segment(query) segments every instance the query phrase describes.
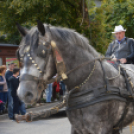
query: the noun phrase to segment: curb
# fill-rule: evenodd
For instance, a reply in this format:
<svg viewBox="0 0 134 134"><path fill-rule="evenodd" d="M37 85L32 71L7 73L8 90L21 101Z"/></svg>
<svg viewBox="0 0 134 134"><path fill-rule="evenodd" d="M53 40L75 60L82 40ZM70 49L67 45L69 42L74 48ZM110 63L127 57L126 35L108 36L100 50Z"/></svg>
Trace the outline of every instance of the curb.
<svg viewBox="0 0 134 134"><path fill-rule="evenodd" d="M53 103L45 103L44 105L32 108L26 109L26 112L32 112L30 111L34 112L37 111L35 112L45 109L49 109L55 106L59 103L61 102L55 102ZM4 115L0 115L0 122L2 120L9 119L8 114L2 114Z"/></svg>

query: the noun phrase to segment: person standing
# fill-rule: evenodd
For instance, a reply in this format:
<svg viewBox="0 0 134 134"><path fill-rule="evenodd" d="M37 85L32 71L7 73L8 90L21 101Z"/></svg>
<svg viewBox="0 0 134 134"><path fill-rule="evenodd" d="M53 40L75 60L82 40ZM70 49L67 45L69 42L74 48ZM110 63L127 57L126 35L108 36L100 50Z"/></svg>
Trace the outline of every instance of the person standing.
<svg viewBox="0 0 134 134"><path fill-rule="evenodd" d="M13 119L13 100L11 94L10 83L9 78L13 75L14 63L10 63L12 64L9 64L8 69L5 74L6 82L7 80L8 94L8 117L11 119Z"/></svg>
<svg viewBox="0 0 134 134"><path fill-rule="evenodd" d="M48 84L47 85L47 89L45 90L46 94L46 102L49 102L47 103L51 102L52 92L52 83Z"/></svg>
<svg viewBox="0 0 134 134"><path fill-rule="evenodd" d="M66 88L64 82L62 81L61 80L60 85L61 89L63 93L63 97L65 94Z"/></svg>
<svg viewBox="0 0 134 134"><path fill-rule="evenodd" d="M53 86L53 90L52 97L54 101L58 101L56 100L59 99L60 86L59 82L56 81L54 82L52 88Z"/></svg>
<svg viewBox="0 0 134 134"><path fill-rule="evenodd" d="M8 90L7 89L7 85L5 77L6 67L7 66L4 65L0 66L0 99L3 103L4 101L4 107L3 105L1 109L0 107L0 113L2 114L6 109L7 98L7 94Z"/></svg>
<svg viewBox="0 0 134 134"><path fill-rule="evenodd" d="M18 78L20 69L18 68L14 68L13 70L13 74L9 79L10 83L10 87L11 93L13 100L13 119L15 119L14 116L14 114L19 114L20 111L22 115L25 115L26 111L24 103L20 100L17 94L17 90L19 85L19 76ZM23 106L23 110L22 108Z"/></svg>
<svg viewBox="0 0 134 134"><path fill-rule="evenodd" d="M118 61L123 64L133 64L134 62L134 40L130 38L125 37L125 34L126 30L122 27L124 26L118 25L120 26L115 26L114 32L111 33L115 34L116 39L111 43L110 44L108 48L105 56L107 57L111 57L114 62L118 62Z"/></svg>

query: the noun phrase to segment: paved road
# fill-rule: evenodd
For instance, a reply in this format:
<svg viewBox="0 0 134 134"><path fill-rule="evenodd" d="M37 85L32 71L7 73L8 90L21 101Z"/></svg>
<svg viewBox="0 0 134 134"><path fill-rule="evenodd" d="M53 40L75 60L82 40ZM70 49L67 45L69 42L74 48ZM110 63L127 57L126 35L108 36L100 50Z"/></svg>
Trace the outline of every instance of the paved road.
<svg viewBox="0 0 134 134"><path fill-rule="evenodd" d="M0 121L0 134L70 134L71 128L71 126L66 116L65 112L62 111L56 115L54 115L46 119L38 120L40 121L35 121L30 123L24 122L19 123L19 124L14 121L8 120L7 119L2 121ZM128 127L124 129L122 134L131 134L129 127ZM133 134L134 132L134 127L133 129Z"/></svg>
<svg viewBox="0 0 134 134"><path fill-rule="evenodd" d="M67 118L66 117L65 112L61 112L60 115L58 114L55 116L51 116L50 118L44 119L41 120L28 123L26 122L16 123L15 121L9 120L5 119L7 120L0 121L0 134L69 134L70 132L71 126Z"/></svg>
<svg viewBox="0 0 134 134"><path fill-rule="evenodd" d="M37 121L29 123L26 123L24 122L20 124L16 124L15 122L9 121L6 120L0 123L0 134L69 134L70 130L70 125L67 118L59 118L61 119L47 120Z"/></svg>
<svg viewBox="0 0 134 134"><path fill-rule="evenodd" d="M30 111L34 112L42 110L49 109L57 105L58 103L59 105L59 102L55 102L53 103L45 103L44 105L37 107L28 109L25 111L30 112ZM3 114L5 115L0 115L0 120L4 120L4 119L8 118L8 114Z"/></svg>

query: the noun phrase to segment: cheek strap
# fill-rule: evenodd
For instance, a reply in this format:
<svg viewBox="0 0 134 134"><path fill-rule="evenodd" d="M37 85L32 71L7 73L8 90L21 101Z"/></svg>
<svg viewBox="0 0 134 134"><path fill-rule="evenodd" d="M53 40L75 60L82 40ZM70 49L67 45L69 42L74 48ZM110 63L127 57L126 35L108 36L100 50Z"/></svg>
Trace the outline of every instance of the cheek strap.
<svg viewBox="0 0 134 134"><path fill-rule="evenodd" d="M55 60L57 71L58 75L62 77L62 81L63 80L69 79L68 78L65 72L66 72L66 68L64 62L64 61L60 52L58 48L57 47L56 43L53 41L51 41L51 45Z"/></svg>

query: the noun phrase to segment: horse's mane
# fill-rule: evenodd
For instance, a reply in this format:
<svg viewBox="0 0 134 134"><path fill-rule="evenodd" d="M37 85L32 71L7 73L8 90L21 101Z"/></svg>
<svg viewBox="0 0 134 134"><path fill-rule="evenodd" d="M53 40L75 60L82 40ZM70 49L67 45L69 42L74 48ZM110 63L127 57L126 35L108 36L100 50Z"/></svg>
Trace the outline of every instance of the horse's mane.
<svg viewBox="0 0 134 134"><path fill-rule="evenodd" d="M59 38L65 42L70 44L73 45L77 45L81 47L83 49L91 53L95 56L98 56L99 54L89 43L88 39L74 30L72 29L64 28L60 27L50 26L50 30L52 35L55 39L59 39ZM30 35L33 35L36 31L37 33L37 28L36 26L32 28L29 32ZM48 25L44 24L45 27ZM30 38L29 36L28 39Z"/></svg>
<svg viewBox="0 0 134 134"><path fill-rule="evenodd" d="M65 28L51 26L50 28L52 35L56 38L60 38L64 40L66 42L73 45L77 45L91 53L95 56L98 56L99 54L90 44L89 46L89 42L88 39L74 30Z"/></svg>

